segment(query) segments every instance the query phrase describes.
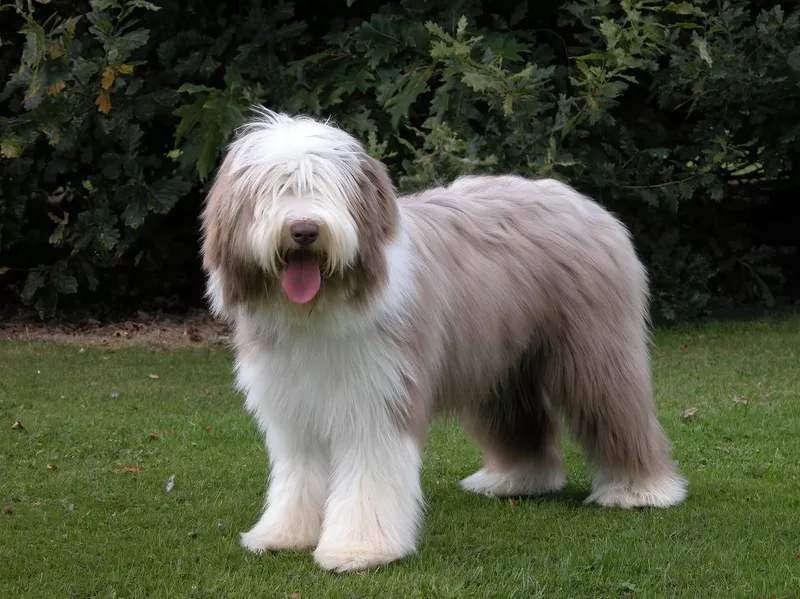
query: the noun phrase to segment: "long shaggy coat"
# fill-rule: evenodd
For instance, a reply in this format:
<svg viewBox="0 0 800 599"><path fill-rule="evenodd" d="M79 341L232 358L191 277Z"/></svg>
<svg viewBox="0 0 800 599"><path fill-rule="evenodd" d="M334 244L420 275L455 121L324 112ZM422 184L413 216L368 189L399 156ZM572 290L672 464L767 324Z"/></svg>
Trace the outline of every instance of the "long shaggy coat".
<svg viewBox="0 0 800 599"><path fill-rule="evenodd" d="M456 417L484 454L485 466L461 482L466 490L495 496L532 495L557 491L566 484L557 438L562 419L583 449L595 476L587 501L610 507L671 506L684 501L688 487L670 459L669 443L654 413L648 351L647 278L625 227L604 208L560 182L509 176L472 176L412 196L398 197L383 164L371 158L357 140L329 123L261 110L230 146L202 214L204 264L212 310L235 324L236 379L265 436L271 464L265 511L241 542L251 550L312 549L320 567L341 571L367 568L394 561L415 551L422 522L423 497L419 477L424 434L431 419L444 414Z"/></svg>

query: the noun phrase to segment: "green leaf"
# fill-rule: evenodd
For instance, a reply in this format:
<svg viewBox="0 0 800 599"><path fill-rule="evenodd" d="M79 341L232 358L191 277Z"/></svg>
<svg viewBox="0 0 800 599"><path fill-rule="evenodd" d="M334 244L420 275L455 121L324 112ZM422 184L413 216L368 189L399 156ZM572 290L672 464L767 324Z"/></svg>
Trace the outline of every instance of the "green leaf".
<svg viewBox="0 0 800 599"><path fill-rule="evenodd" d="M45 278L42 270L37 269L30 272L27 277L21 297L22 301L26 304L30 304L36 294L45 284Z"/></svg>
<svg viewBox="0 0 800 599"><path fill-rule="evenodd" d="M158 11L162 8L154 4L145 0L128 0L128 6L139 8L143 8L150 11Z"/></svg>
<svg viewBox="0 0 800 599"><path fill-rule="evenodd" d="M498 81L495 80L480 72L472 72L463 74L462 79L463 83L467 85L476 92L483 92L489 90L495 90L498 86Z"/></svg>
<svg viewBox="0 0 800 599"><path fill-rule="evenodd" d="M213 123L208 129L201 153L196 165L201 181L206 181L210 172L214 169L222 138L219 124Z"/></svg>
<svg viewBox="0 0 800 599"><path fill-rule="evenodd" d="M173 115L181 119L175 131L174 135L176 142L187 137L189 133L193 130L200 118L202 112L206 103L202 101L198 101L191 104L187 104L180 107L173 111Z"/></svg>
<svg viewBox="0 0 800 599"><path fill-rule="evenodd" d="M122 218L125 225L133 229L136 229L143 224L148 212L148 203L142 200L133 200L128 203L122 214Z"/></svg>
<svg viewBox="0 0 800 599"><path fill-rule="evenodd" d="M171 178L158 180L148 186L148 190L152 200L151 205L154 211L158 213L166 213L185 195L191 190L191 183L177 176Z"/></svg>
<svg viewBox="0 0 800 599"><path fill-rule="evenodd" d="M688 2L682 2L678 3L671 3L663 9L668 12L672 12L676 14L685 15L707 16L702 9Z"/></svg>
<svg viewBox="0 0 800 599"><path fill-rule="evenodd" d="M185 92L195 94L203 92L209 92L220 91L216 88L212 88L201 84L184 83L179 87L177 91L181 93Z"/></svg>
<svg viewBox="0 0 800 599"><path fill-rule="evenodd" d="M390 111L392 118L392 122L393 128L397 126L401 118L407 118L411 105L415 102L419 95L427 91L428 87L427 83L432 74L431 69L426 69L421 72L412 72L403 76L403 81L400 86L398 93L391 98L386 104L386 108Z"/></svg>
<svg viewBox="0 0 800 599"><path fill-rule="evenodd" d="M78 286L78 281L74 276L59 271L55 271L52 276L53 283L57 292L63 294L73 294L77 292Z"/></svg>

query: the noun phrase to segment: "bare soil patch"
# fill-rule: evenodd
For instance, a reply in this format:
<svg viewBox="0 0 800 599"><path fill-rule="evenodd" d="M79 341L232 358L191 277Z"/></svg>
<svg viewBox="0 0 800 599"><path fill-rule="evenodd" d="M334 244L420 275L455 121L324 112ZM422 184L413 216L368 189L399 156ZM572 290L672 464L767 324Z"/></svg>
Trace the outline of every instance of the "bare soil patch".
<svg viewBox="0 0 800 599"><path fill-rule="evenodd" d="M178 316L140 312L132 319L116 322L102 322L89 318L77 322L63 323L19 322L0 324L0 339L33 340L42 340L82 346L98 346L113 349L139 346L156 347L164 349L178 349L190 347L226 346L231 340L231 328L200 310L190 314Z"/></svg>

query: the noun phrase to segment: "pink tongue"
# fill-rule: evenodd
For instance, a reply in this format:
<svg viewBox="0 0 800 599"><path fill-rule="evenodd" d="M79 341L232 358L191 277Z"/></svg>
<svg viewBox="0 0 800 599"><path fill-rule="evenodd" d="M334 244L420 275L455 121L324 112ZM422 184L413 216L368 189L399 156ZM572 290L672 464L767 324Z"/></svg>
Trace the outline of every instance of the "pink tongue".
<svg viewBox="0 0 800 599"><path fill-rule="evenodd" d="M321 288L321 272L317 258L312 254L303 254L295 253L288 255L287 264L282 281L283 290L290 301L299 304L307 303L315 297Z"/></svg>

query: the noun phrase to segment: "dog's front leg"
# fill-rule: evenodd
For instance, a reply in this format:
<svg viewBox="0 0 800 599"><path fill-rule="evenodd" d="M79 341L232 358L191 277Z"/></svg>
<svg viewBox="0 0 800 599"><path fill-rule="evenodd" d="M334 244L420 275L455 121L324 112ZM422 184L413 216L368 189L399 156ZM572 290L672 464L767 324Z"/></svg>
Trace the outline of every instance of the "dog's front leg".
<svg viewBox="0 0 800 599"><path fill-rule="evenodd" d="M332 442L332 470L330 490L325 509L322 534L314 556L318 565L329 570L343 571L361 570L392 562L415 552L422 519L422 495L420 483L421 456L419 443L390 422L378 427L372 422L348 435L342 434Z"/></svg>
<svg viewBox="0 0 800 599"><path fill-rule="evenodd" d="M242 545L252 551L291 549L296 550L309 549L315 546L319 538L329 470L329 465L318 439L313 434L300 430L290 422L265 422L267 444L270 456L270 479L267 495L265 512L251 530L241 535Z"/></svg>

